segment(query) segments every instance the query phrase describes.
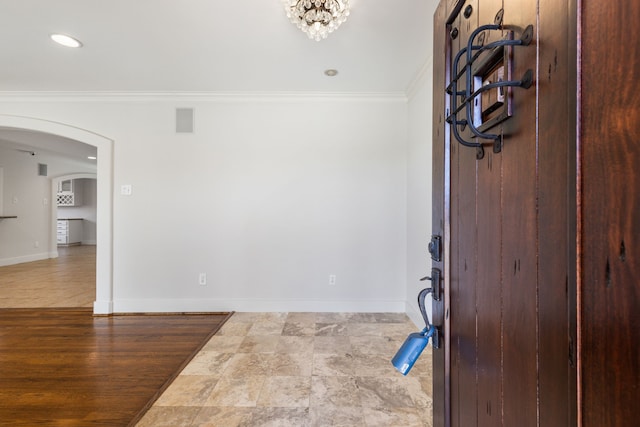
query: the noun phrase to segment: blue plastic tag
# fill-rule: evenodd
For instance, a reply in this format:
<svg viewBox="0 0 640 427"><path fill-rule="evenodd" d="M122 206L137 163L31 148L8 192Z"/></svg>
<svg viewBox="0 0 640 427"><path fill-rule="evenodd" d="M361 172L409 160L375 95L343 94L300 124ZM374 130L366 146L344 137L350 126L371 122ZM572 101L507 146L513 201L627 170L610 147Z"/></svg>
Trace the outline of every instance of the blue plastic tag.
<svg viewBox="0 0 640 427"><path fill-rule="evenodd" d="M425 328L422 332L411 333L391 361L393 365L398 371L404 375L407 375L429 342L429 338L433 335L435 329L432 325L429 329Z"/></svg>

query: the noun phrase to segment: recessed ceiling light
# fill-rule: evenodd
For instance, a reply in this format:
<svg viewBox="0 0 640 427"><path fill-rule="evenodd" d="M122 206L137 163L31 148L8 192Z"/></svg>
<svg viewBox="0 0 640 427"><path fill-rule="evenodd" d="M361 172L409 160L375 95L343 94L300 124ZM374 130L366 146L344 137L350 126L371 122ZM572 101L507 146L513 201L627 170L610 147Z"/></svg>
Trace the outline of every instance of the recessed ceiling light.
<svg viewBox="0 0 640 427"><path fill-rule="evenodd" d="M92 160L96 160L98 158L94 156L88 156L88 159Z"/></svg>
<svg viewBox="0 0 640 427"><path fill-rule="evenodd" d="M324 73L326 76L333 77L337 75L338 73L338 71L334 69L328 69L324 71Z"/></svg>
<svg viewBox="0 0 640 427"><path fill-rule="evenodd" d="M57 43L64 46L73 48L77 48L82 47L82 43L78 40L74 38L67 35L61 34L51 34L51 39Z"/></svg>

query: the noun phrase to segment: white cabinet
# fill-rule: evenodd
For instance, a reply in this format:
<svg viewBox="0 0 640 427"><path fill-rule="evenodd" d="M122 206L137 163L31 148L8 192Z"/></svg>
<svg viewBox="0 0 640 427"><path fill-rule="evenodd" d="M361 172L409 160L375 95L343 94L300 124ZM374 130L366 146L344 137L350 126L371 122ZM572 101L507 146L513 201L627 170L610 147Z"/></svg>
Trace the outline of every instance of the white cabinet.
<svg viewBox="0 0 640 427"><path fill-rule="evenodd" d="M83 219L57 219L57 244L62 245L81 244L83 235Z"/></svg>
<svg viewBox="0 0 640 427"><path fill-rule="evenodd" d="M83 181L80 179L71 179L67 180L63 180L58 183L57 200L57 206L81 206L82 204Z"/></svg>
<svg viewBox="0 0 640 427"><path fill-rule="evenodd" d="M63 180L58 183L58 193L72 193L73 191L73 182L72 178L67 180Z"/></svg>

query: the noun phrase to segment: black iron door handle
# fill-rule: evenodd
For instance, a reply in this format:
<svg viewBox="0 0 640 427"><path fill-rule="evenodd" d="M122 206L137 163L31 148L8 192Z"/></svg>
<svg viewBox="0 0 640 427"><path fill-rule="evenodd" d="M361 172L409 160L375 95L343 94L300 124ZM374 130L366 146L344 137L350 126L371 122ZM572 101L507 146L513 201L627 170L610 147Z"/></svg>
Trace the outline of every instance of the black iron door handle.
<svg viewBox="0 0 640 427"><path fill-rule="evenodd" d="M441 297L441 285L440 287L441 279L441 271L436 268L432 268L431 272L431 276L426 276L420 279L420 281L430 280L432 283L432 296L435 301L440 301Z"/></svg>

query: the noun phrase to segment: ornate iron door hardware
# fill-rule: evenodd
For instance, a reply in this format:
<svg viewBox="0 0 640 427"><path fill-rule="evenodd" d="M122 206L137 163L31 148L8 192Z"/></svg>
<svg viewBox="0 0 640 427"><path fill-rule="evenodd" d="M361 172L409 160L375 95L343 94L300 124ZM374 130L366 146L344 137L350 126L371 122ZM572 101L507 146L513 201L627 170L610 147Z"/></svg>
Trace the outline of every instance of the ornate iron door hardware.
<svg viewBox="0 0 640 427"><path fill-rule="evenodd" d="M457 53L453 61L451 82L445 91L451 98L451 111L447 111L446 120L451 126L453 135L461 145L476 148L478 160L484 157L483 140L493 141L493 152L500 153L502 146L502 135L498 133L488 133L487 131L512 116L511 89L517 87L528 89L533 84L533 71L529 68L519 80L512 80L513 67L512 52L513 46L528 46L533 38L533 25L527 26L519 39L514 39L514 31L508 31L503 39L484 45L486 31L504 30L501 10L496 16L496 24L482 25L471 33L466 46ZM461 134L467 126L476 141L466 141ZM467 59L463 66L460 65L462 58ZM464 112L464 117L457 117Z"/></svg>

